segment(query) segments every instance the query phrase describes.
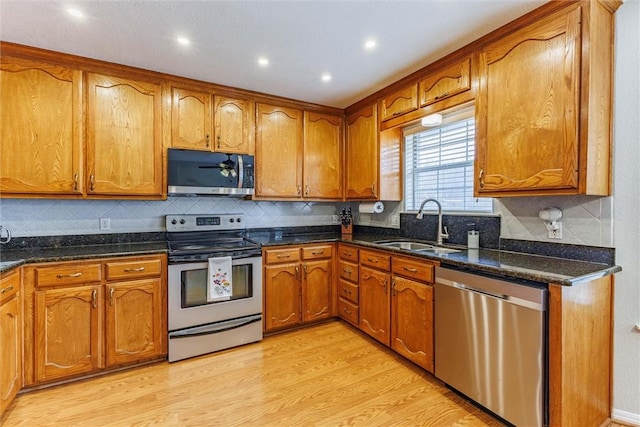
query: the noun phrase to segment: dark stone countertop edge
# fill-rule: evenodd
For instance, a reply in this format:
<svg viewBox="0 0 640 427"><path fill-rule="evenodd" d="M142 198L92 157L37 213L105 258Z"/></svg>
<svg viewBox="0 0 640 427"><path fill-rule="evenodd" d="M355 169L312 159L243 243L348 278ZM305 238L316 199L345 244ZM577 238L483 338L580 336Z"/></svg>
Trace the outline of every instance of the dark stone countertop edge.
<svg viewBox="0 0 640 427"><path fill-rule="evenodd" d="M397 240L418 241L413 239L383 235L344 235L328 233L319 234L304 234L264 237L254 239L265 247L334 242L348 243L371 249L383 250L401 254L440 262L442 267L448 267L460 268L510 279L517 279L546 285L551 283L566 286L570 286L614 274L623 270L620 266L597 263L490 249L480 249L471 254L467 247L451 245L444 245L461 251L454 254L431 254L419 253L397 248L382 246L374 242L385 240ZM527 264L545 263L552 264L556 272L529 268Z"/></svg>

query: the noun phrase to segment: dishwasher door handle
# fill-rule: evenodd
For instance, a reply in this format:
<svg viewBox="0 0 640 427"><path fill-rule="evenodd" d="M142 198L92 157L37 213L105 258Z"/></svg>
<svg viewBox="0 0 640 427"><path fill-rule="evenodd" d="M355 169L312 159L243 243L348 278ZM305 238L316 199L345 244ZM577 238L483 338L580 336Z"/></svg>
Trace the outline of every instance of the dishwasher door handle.
<svg viewBox="0 0 640 427"><path fill-rule="evenodd" d="M508 295L492 293L487 291L476 288L460 283L454 282L454 287L464 290L477 293L480 294L485 295L504 300L509 300L509 296Z"/></svg>

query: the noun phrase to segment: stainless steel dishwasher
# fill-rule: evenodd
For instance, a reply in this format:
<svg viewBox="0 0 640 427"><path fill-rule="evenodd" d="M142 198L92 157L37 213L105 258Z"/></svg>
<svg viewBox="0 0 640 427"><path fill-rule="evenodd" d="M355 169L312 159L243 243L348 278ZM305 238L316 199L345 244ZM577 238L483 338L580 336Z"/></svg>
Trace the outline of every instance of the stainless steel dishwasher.
<svg viewBox="0 0 640 427"><path fill-rule="evenodd" d="M516 426L542 426L547 424L545 339L546 333L546 289L528 286L452 269L437 267L436 271L435 298L435 376L447 384Z"/></svg>

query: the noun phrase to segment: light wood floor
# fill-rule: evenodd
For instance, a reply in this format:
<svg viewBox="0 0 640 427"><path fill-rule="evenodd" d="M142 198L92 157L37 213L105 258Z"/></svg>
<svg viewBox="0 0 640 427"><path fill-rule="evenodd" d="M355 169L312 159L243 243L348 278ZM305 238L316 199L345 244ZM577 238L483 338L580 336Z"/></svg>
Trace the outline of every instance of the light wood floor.
<svg viewBox="0 0 640 427"><path fill-rule="evenodd" d="M340 322L331 322L304 329L266 338L261 342L222 352L171 364L165 362L69 384L19 395L2 420L2 426L142 426L149 425L172 426L383 426L502 426L500 422L445 387L432 376Z"/></svg>

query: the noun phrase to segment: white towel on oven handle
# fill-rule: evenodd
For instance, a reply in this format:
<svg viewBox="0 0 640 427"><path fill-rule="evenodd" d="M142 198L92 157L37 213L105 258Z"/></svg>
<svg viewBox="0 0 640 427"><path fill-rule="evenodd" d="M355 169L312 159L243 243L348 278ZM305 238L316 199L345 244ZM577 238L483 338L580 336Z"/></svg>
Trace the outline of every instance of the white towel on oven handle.
<svg viewBox="0 0 640 427"><path fill-rule="evenodd" d="M208 259L208 278L207 301L227 300L231 298L233 292L232 285L232 257L216 257Z"/></svg>

